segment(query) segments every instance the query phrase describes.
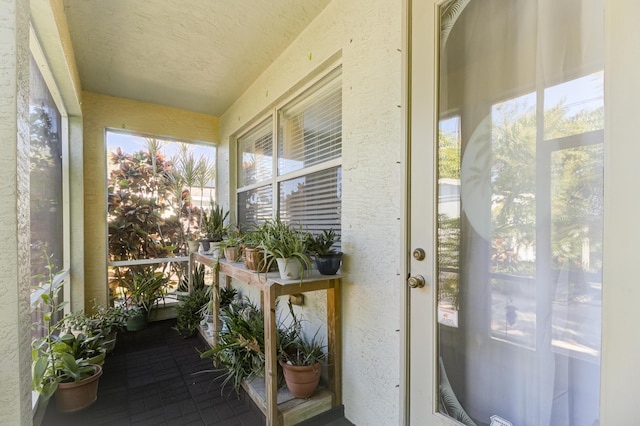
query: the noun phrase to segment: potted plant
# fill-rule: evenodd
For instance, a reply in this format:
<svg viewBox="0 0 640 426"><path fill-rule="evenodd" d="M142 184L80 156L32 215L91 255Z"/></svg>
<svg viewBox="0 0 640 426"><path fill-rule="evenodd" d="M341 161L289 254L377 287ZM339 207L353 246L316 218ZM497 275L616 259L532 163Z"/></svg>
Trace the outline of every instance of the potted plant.
<svg viewBox="0 0 640 426"><path fill-rule="evenodd" d="M207 304L210 300L211 296L210 297L209 287L202 287L196 288L176 307L176 330L184 339L193 336L198 329L202 317L200 313L203 306Z"/></svg>
<svg viewBox="0 0 640 426"><path fill-rule="evenodd" d="M305 267L310 270L310 262L307 254L308 248L309 234L305 232L299 227L297 228L292 225L284 223L279 219L266 222L268 231L263 234L263 240L261 245L269 259L267 261L267 271L275 259L282 279L303 279Z"/></svg>
<svg viewBox="0 0 640 426"><path fill-rule="evenodd" d="M254 271L266 271L265 267L266 265L263 248L261 246L265 236L270 231L266 222L261 225L255 225L247 232L243 236L242 245L241 245L244 258L244 264L247 269Z"/></svg>
<svg viewBox="0 0 640 426"><path fill-rule="evenodd" d="M210 358L217 367L222 368L223 374L223 387L230 383L238 393L244 380L250 380L264 374L265 359L264 350L264 320L263 315L259 308L248 302L242 305L232 303L222 310L221 318L223 322L223 328L218 337L216 346L202 353L201 358Z"/></svg>
<svg viewBox="0 0 640 426"><path fill-rule="evenodd" d="M325 358L324 346L318 336L318 329L311 339L305 337L302 333L299 321L295 315L290 301L288 306L295 324L290 328L290 333L280 337L278 353L279 364L282 366L285 381L290 392L296 398L308 398L312 396L318 386L322 370L322 362Z"/></svg>
<svg viewBox="0 0 640 426"><path fill-rule="evenodd" d="M202 212L202 219L201 230L205 237L201 241L204 251L207 252L211 251L215 254L218 254L218 247L210 247L211 243L217 243L222 241L227 234L228 226L225 222L230 212L224 211L223 207L219 206L211 199L211 208L209 214L205 211Z"/></svg>
<svg viewBox="0 0 640 426"><path fill-rule="evenodd" d="M40 300L43 308L38 311L42 319L33 325L41 329L43 336L32 343L33 372L32 377L32 388L37 391L46 399L54 395L58 409L63 412L74 411L87 407L96 400L98 383L99 379L102 374L102 368L98 365L90 364L86 360L76 359L72 351L72 347L63 341L64 318L60 321L54 321L55 315L61 314L64 308L64 303L59 303L58 294L64 285L53 285L53 266L50 261L50 257L45 253L46 258L49 259L48 270L48 279L43 286L37 288L41 291Z"/></svg>
<svg viewBox="0 0 640 426"><path fill-rule="evenodd" d="M339 241L339 237L335 233L334 229L328 229L317 235L312 235L310 238L310 251L314 256L319 273L325 275L335 275L340 267L342 259L343 253L336 251L333 247L336 242Z"/></svg>
<svg viewBox="0 0 640 426"><path fill-rule="evenodd" d="M239 261L242 255L242 249L243 237L239 230L237 231L232 231L228 232L228 237L221 242L220 246L223 250L225 258L231 262L235 262Z"/></svg>
<svg viewBox="0 0 640 426"><path fill-rule="evenodd" d="M60 333L59 338L60 342L66 344L69 348L68 353L71 353L76 360L81 361L85 361L90 364L94 364L103 366L106 354L106 349L101 345L105 339L101 332L90 336L81 332L76 334L74 334L69 328L64 334Z"/></svg>
<svg viewBox="0 0 640 426"><path fill-rule="evenodd" d="M191 289L194 290L205 287L205 270L204 265L198 264L192 272L191 275ZM182 275L180 279L179 285L177 289L174 293L176 296L177 300L186 300L189 295L189 279L188 275Z"/></svg>
<svg viewBox="0 0 640 426"><path fill-rule="evenodd" d="M126 327L128 331L136 331L144 328L147 324L149 313L151 309L163 295L163 290L168 282L168 277L162 272L158 272L148 266L141 269L131 269L129 277L121 279L122 286L126 289L124 304L127 314L127 322Z"/></svg>
<svg viewBox="0 0 640 426"><path fill-rule="evenodd" d="M104 359L104 355L114 350L118 331L124 329L126 325L127 315L123 306L113 306L107 307L97 304L95 298L93 301L95 314L88 316L82 311L78 311L65 317L65 324L68 328L68 333L77 338L77 342L67 341L68 344L80 344L79 350L90 352L94 350L96 345L104 352L101 359ZM99 353L91 354L89 352L88 356L99 356Z"/></svg>

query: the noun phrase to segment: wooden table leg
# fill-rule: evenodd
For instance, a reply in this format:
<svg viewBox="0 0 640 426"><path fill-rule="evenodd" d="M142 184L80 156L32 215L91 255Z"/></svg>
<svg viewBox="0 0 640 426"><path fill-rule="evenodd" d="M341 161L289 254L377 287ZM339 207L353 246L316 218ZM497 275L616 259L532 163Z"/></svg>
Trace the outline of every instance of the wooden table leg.
<svg viewBox="0 0 640 426"><path fill-rule="evenodd" d="M333 407L338 406L342 404L341 389L342 391L341 380L341 309L340 286L340 279L334 279L332 288L327 289L327 320L328 352L328 363L329 389L334 394Z"/></svg>
<svg viewBox="0 0 640 426"><path fill-rule="evenodd" d="M274 426L278 425L277 390L277 361L276 338L276 294L274 285L270 285L265 288L264 313L265 317L264 322L265 344L265 382L266 404L267 411L266 414L266 422L267 426Z"/></svg>
<svg viewBox="0 0 640 426"><path fill-rule="evenodd" d="M218 340L219 334L222 328L220 316L220 299L219 270L219 266L217 262L212 267L213 279L211 289L212 310L213 318L213 344L214 346L218 344Z"/></svg>
<svg viewBox="0 0 640 426"><path fill-rule="evenodd" d="M192 275L192 270L193 272L195 267L194 254L192 253L189 254L188 271L187 270L188 278L188 291L190 295L191 293L193 288Z"/></svg>

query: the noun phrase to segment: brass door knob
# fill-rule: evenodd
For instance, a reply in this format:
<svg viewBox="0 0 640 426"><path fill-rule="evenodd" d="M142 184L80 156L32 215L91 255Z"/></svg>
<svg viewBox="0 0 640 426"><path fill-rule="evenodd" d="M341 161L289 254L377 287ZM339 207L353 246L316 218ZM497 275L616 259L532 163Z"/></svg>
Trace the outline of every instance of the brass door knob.
<svg viewBox="0 0 640 426"><path fill-rule="evenodd" d="M424 277L421 275L414 275L416 276L411 276L408 280L408 285L412 288L420 288L424 287L426 282Z"/></svg>

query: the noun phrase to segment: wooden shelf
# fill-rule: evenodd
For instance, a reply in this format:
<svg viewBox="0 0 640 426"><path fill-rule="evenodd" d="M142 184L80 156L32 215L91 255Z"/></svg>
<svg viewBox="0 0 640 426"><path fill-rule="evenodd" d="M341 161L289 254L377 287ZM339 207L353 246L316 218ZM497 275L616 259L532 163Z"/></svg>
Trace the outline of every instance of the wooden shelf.
<svg viewBox="0 0 640 426"><path fill-rule="evenodd" d="M214 269L214 279L212 293L214 316L214 330L221 330L219 315L219 274L226 276L226 285L230 285L231 280L235 279L260 290L260 303L265 319L265 373L264 384L261 379L243 385L258 407L264 412L267 425L293 425L342 404L341 395L341 336L340 275L324 276L313 270L302 280L282 280L277 272L259 273L246 269L242 262L231 262L201 253L190 253L190 267L192 271L196 263L201 263ZM280 296L321 290L326 290L327 316L327 365L329 378L328 389L318 389L312 398L305 400L286 397L287 391L279 392L277 388L276 323L276 299Z"/></svg>

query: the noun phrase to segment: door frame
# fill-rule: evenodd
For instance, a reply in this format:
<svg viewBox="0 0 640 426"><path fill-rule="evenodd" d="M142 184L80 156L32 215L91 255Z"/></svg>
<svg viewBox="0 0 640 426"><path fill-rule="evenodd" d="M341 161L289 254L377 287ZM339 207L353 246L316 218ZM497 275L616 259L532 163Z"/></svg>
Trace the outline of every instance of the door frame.
<svg viewBox="0 0 640 426"><path fill-rule="evenodd" d="M437 412L437 363L435 363L437 335L437 319L434 300L436 285L435 275L436 261L436 229L435 225L436 211L435 198L431 197L418 209L424 226L418 231L425 236L417 245L425 251L427 257L420 261L414 259L411 233L417 231L415 224L411 227L411 219L416 213L416 205L411 203L412 182L418 181L412 166L412 158L425 158L425 166L435 165L437 121L437 97L435 68L437 57L436 11L439 4L447 0L403 0L403 44L402 48L403 96L402 121L403 125L405 170L405 189L403 193L403 240L401 246L401 328L400 369L401 375L400 398L400 424L435 424L457 424ZM431 366L418 372L410 370L412 346L410 319L412 315L423 325L421 329L428 330L431 339L423 339L421 352L429 354L424 362ZM410 397L417 392L428 401L431 415L427 418L417 416L411 410ZM421 274L427 280L424 288L410 289L406 282L410 274ZM429 188L432 194L436 195L436 172L434 168L425 181L420 182L421 188ZM421 102L410 95L416 87L424 91L429 102ZM411 302L419 299L427 309L411 313ZM424 16L432 26L414 25L416 18ZM419 36L426 41L419 50L413 48L413 41ZM418 111L422 117L432 117L413 124L411 116ZM426 71L428 75L416 79L418 69ZM425 386L417 386L421 383L429 384Z"/></svg>
<svg viewBox="0 0 640 426"><path fill-rule="evenodd" d="M640 182L640 144L636 143L638 130L636 125L640 82L637 72L640 67L640 52L636 41L640 36L640 28L635 17L640 16L640 3L633 0L604 0L605 64L605 107L604 238L602 328L600 424L628 424L638 419L637 409L631 399L622 396L640 394L640 367L634 361L640 353L640 328L629 325L640 324L640 310L636 307L640 298L640 287L634 278L638 273L636 267L638 250L634 243L640 239L640 196L631 183ZM411 253L411 159L419 146L417 125L428 127L422 134L430 134L432 139L422 136L422 147L431 160L435 160L436 81L434 77L436 61L436 36L435 11L439 0L403 0L402 48L402 113L405 167L400 273L400 322L401 326L400 353L400 424L411 424L411 388L418 381L425 383L435 424L456 424L435 413L437 379L435 365L436 322L434 298L422 315L423 329L431 330L430 355L427 360L432 365L423 372L409 371L411 350L410 301L434 288L435 265L425 266L427 283L424 289L410 290L405 282L409 272L416 273ZM432 96L432 102L418 105L411 95L411 88L420 83ZM415 81L415 71L420 63L428 64L431 81ZM411 123L411 113L422 108L431 123ZM412 50L412 41L420 30L427 36L425 46ZM431 220L431 244L425 248L428 258L435 248L435 221ZM424 14L431 27L416 28L412 23L419 14ZM433 189L431 204L435 202L435 180L429 184ZM427 208L425 215L435 215L435 208Z"/></svg>

